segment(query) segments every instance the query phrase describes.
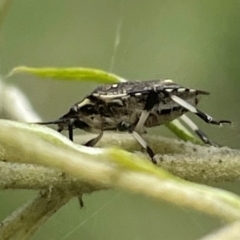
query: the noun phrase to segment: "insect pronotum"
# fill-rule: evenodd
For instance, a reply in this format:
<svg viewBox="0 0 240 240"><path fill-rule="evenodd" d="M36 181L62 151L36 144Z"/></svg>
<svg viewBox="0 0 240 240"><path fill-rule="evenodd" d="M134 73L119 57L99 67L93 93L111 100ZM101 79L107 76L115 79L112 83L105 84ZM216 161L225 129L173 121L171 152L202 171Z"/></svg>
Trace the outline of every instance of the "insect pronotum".
<svg viewBox="0 0 240 240"><path fill-rule="evenodd" d="M95 146L101 138L104 131L112 130L113 131L126 131L132 133L133 136L146 151L151 158L153 163L157 163L154 159L154 153L142 136L146 128L162 125L182 116L183 120L194 130L204 143L213 144L206 135L189 119L184 115L187 111L195 114L207 123L211 124L220 125L223 123L232 123L227 120L221 120L217 121L207 114L201 111L196 108L200 95L208 95L208 92L180 86L171 80L166 80L134 81L103 85L97 88L90 94L81 101L73 105L67 113L55 121L39 123L42 124L57 124L59 133L63 130L68 130L69 134L69 139L73 141L73 129L78 128L90 132L98 132L98 136L85 143L86 146Z"/></svg>

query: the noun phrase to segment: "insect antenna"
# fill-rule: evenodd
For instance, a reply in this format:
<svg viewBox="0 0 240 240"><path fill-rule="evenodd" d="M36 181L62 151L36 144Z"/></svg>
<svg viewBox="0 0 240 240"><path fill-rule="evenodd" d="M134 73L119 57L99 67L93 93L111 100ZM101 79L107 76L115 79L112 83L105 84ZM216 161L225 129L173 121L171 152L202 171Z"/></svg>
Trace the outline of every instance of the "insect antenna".
<svg viewBox="0 0 240 240"><path fill-rule="evenodd" d="M52 125L57 124L64 123L64 121L60 119L57 120L45 122L36 122L33 124L44 125Z"/></svg>
<svg viewBox="0 0 240 240"><path fill-rule="evenodd" d="M72 119L66 119L62 118L64 119L58 119L53 121L39 122L34 123L34 124L43 125L58 125L58 129L57 130L58 132L62 132L64 128L64 124L66 126L67 124L68 130L69 138L72 142L73 140L73 129L74 121L76 120Z"/></svg>

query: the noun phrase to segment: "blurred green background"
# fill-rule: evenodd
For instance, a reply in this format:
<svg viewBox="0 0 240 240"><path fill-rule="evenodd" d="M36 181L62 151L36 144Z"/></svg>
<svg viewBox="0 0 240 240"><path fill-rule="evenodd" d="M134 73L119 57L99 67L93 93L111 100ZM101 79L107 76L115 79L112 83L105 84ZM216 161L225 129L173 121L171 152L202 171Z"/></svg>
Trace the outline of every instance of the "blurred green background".
<svg viewBox="0 0 240 240"><path fill-rule="evenodd" d="M209 126L194 116L192 118L214 140L223 145L239 148L240 98L239 90L240 66L240 0L203 0L199 1L187 0L152 0L148 1L138 0L126 1L104 0L100 1L94 0L85 1L81 0L64 1L60 0L44 0L38 1L22 0L13 2L1 30L0 41L0 74L6 74L14 67L21 65L36 67L70 67L77 66L98 68L115 73L127 79L144 79L171 78L180 84L209 91L211 95L201 100L200 108L218 119L231 119L235 124L231 127L220 128ZM57 213L39 230L33 239L132 239L136 240L155 239L170 239L186 240L195 239L222 225L221 221L191 210L176 207L164 202L159 203L147 198L117 191L102 191L84 197L85 207L79 211L78 200L72 200ZM21 88L30 99L34 107L45 120L52 120L65 113L72 104L81 99L97 85L90 83L60 82L43 80L28 76L17 76L7 80ZM8 190L0 193L0 219L4 218L19 206L36 195L36 192ZM239 193L239 184L225 183L214 185ZM174 136L163 127L153 130L162 135Z"/></svg>

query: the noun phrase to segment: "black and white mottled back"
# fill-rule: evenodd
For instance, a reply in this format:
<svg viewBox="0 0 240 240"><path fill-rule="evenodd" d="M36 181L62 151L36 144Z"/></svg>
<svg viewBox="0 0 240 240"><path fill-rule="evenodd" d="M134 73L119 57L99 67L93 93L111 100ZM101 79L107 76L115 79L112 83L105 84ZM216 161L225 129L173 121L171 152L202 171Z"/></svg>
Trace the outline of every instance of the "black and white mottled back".
<svg viewBox="0 0 240 240"><path fill-rule="evenodd" d="M151 81L136 81L102 85L97 88L89 95L80 102L76 103L71 109L68 114L64 115L63 118L73 118L85 123L83 129L87 131L104 130L119 130L119 125L123 122L128 123L133 129L137 124L143 111L149 109L150 113L143 127L149 128L167 123L179 117L187 111L189 111L172 100L170 96L175 95L186 101L188 103L194 106L198 105L199 96L208 94L207 92L188 88L182 87L170 80L153 80ZM142 128L140 132L145 131ZM152 106L148 109L149 104Z"/></svg>

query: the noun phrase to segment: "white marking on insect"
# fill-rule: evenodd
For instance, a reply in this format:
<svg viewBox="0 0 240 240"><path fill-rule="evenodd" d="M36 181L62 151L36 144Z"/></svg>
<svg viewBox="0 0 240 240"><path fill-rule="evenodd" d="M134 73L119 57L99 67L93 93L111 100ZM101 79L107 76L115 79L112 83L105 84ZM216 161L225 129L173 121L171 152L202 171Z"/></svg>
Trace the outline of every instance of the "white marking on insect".
<svg viewBox="0 0 240 240"><path fill-rule="evenodd" d="M213 118L210 116L206 114L208 121L211 121L209 122L213 121Z"/></svg>
<svg viewBox="0 0 240 240"><path fill-rule="evenodd" d="M119 87L118 86L118 84L114 84L110 87L115 88Z"/></svg>
<svg viewBox="0 0 240 240"><path fill-rule="evenodd" d="M123 101L120 99L113 99L112 102L116 103L122 106L123 106Z"/></svg>
<svg viewBox="0 0 240 240"><path fill-rule="evenodd" d="M166 83L172 83L174 82L170 79L167 79L162 82Z"/></svg>
<svg viewBox="0 0 240 240"><path fill-rule="evenodd" d="M185 115L183 115L180 117L190 128L191 129L194 131L198 130L198 128L196 124L192 121Z"/></svg>
<svg viewBox="0 0 240 240"><path fill-rule="evenodd" d="M141 131L144 127L144 125L149 115L149 112L145 110L143 110L141 114L138 122L135 128L135 131L140 132L141 132Z"/></svg>
<svg viewBox="0 0 240 240"><path fill-rule="evenodd" d="M141 93L135 93L135 96L141 96L143 94Z"/></svg>
<svg viewBox="0 0 240 240"><path fill-rule="evenodd" d="M196 92L196 90L194 89L190 89L189 92L192 93Z"/></svg>
<svg viewBox="0 0 240 240"><path fill-rule="evenodd" d="M147 148L147 144L139 134L135 131L133 131L133 133L132 133L134 138L138 141L143 148Z"/></svg>
<svg viewBox="0 0 240 240"><path fill-rule="evenodd" d="M90 105L88 104L93 105L94 105L91 101L91 100L87 98L85 99L81 102L77 104L78 108L80 108L86 105Z"/></svg>
<svg viewBox="0 0 240 240"><path fill-rule="evenodd" d="M187 91L186 90L186 88L178 88L177 90L179 93Z"/></svg>
<svg viewBox="0 0 240 240"><path fill-rule="evenodd" d="M169 88L164 90L168 92L170 93L174 90Z"/></svg>
<svg viewBox="0 0 240 240"><path fill-rule="evenodd" d="M99 96L98 97L103 100L108 100L109 99L110 100L116 98L126 97L128 95L126 93L118 94L113 95L113 94L106 95L104 94L97 94L95 95L95 93L93 93L93 96Z"/></svg>
<svg viewBox="0 0 240 240"><path fill-rule="evenodd" d="M172 95L171 98L172 100L181 106L193 113L197 113L197 109L193 106L184 100L180 98L175 95Z"/></svg>

